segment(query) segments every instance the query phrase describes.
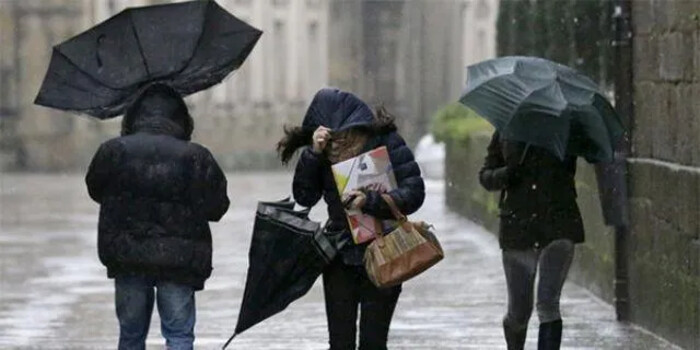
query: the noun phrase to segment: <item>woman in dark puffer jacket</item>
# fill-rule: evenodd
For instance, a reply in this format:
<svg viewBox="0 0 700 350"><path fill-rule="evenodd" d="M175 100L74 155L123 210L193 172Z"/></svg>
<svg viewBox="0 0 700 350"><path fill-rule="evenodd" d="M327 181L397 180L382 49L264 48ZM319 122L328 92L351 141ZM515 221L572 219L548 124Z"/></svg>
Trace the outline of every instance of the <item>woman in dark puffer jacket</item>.
<svg viewBox="0 0 700 350"><path fill-rule="evenodd" d="M367 244L355 245L351 238L344 208L337 190L330 165L381 146L387 147L398 187L389 193L403 213L408 215L419 209L425 199L424 185L420 170L411 151L398 133L391 117L382 108L373 113L371 108L353 94L335 89L322 89L315 96L309 107L301 127L287 129L285 138L278 145L282 160L287 163L299 147L306 146L302 152L295 171L293 189L295 199L301 206L312 207L323 198L327 204L329 217L325 233L335 236L340 248L339 256L328 266L323 275L325 299L331 350L354 350L356 346L356 328L358 304L360 308L360 325L359 348L366 350L385 350L391 320L402 286L385 289L376 288L368 278L362 260ZM391 211L377 192L370 191L365 193L359 191L350 205L380 219L392 218Z"/></svg>
<svg viewBox="0 0 700 350"><path fill-rule="evenodd" d="M115 279L116 311L120 326L119 349L144 349L154 303L156 299L161 320L162 331L168 349L192 349L194 337L195 309L194 292L203 289L205 280L211 275L212 242L208 221L218 221L228 209L229 203L226 192L226 179L211 153L204 147L189 141L194 124L180 95L167 85L155 84L145 89L127 111L122 124L122 136L103 143L92 160L86 179L90 197L100 204L98 247L100 260L106 266L108 277Z"/></svg>

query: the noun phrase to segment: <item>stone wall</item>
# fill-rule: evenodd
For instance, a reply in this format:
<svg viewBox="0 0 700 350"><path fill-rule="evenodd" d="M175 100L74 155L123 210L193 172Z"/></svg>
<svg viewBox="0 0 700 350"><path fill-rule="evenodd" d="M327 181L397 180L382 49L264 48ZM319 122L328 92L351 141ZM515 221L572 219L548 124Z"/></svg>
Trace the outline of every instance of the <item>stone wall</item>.
<svg viewBox="0 0 700 350"><path fill-rule="evenodd" d="M630 296L632 320L689 349L700 349L700 99L700 1L680 1L641 0L633 2L634 45L634 90L635 110L632 128L632 156L629 177L630 190L629 197L631 219L630 264Z"/></svg>
<svg viewBox="0 0 700 350"><path fill-rule="evenodd" d="M610 43L612 39L613 5L612 0L510 0L500 2L497 26L497 47L499 56L512 55L523 55L543 57L575 68L585 73L606 89L612 87L612 47Z"/></svg>

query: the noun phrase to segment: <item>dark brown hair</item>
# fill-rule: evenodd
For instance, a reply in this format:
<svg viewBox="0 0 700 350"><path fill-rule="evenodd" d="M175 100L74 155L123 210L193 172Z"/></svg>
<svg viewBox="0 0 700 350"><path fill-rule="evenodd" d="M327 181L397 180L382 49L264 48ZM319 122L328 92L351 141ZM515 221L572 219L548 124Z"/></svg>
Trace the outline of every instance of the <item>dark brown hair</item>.
<svg viewBox="0 0 700 350"><path fill-rule="evenodd" d="M290 161L298 149L312 144L312 136L316 129L307 128L300 126L290 127L292 126L284 126L284 137L277 143L277 151L282 162L286 164ZM374 122L366 126L357 127L367 130L370 134L377 135L386 134L397 130L395 123L395 117L388 112L384 106L379 106L375 109L374 118Z"/></svg>

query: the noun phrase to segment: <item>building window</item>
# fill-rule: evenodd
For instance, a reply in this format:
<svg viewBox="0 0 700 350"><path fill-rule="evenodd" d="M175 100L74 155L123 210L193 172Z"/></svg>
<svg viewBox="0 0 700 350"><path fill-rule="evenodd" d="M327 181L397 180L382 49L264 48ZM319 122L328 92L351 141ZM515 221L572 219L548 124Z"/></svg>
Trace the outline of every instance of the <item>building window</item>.
<svg viewBox="0 0 700 350"><path fill-rule="evenodd" d="M316 8L320 7L321 3L321 0L306 0L306 3L307 7L315 9Z"/></svg>
<svg viewBox="0 0 700 350"><path fill-rule="evenodd" d="M95 13L94 15L98 23L99 22L103 21L114 15L118 12L124 9L124 3L117 0L100 0L95 2L94 9Z"/></svg>
<svg viewBox="0 0 700 350"><path fill-rule="evenodd" d="M286 6L289 2L289 0L272 0L272 4L275 6Z"/></svg>
<svg viewBox="0 0 700 350"><path fill-rule="evenodd" d="M479 29L477 32L477 39L476 37L477 42L476 44L478 49L476 50L482 55L488 55L491 53L488 53L486 49L487 45L486 40L486 34L484 30L485 29Z"/></svg>
<svg viewBox="0 0 700 350"><path fill-rule="evenodd" d="M280 20L275 20L273 28L273 40L274 64L272 81L274 94L275 97L284 100L286 99L286 90L287 78L286 80L287 68L288 44L286 36L286 27L284 22Z"/></svg>
<svg viewBox="0 0 700 350"><path fill-rule="evenodd" d="M253 63L249 56L248 60L236 71L234 72L229 84L229 91L233 91L232 96L236 102L243 103L249 102L251 98L251 81L250 83L251 75L250 70ZM247 16L241 16L240 19L246 23L250 23L250 18Z"/></svg>
<svg viewBox="0 0 700 350"><path fill-rule="evenodd" d="M231 84L232 84L235 98L236 101L241 102L247 102L251 99L250 88L251 90L250 81L250 75L249 71L248 66L244 65L244 66L234 73Z"/></svg>
<svg viewBox="0 0 700 350"><path fill-rule="evenodd" d="M116 1L114 0L107 0L107 7L108 15L112 15L113 14L116 12Z"/></svg>
<svg viewBox="0 0 700 350"><path fill-rule="evenodd" d="M13 100L13 93L15 90L11 88L14 77L13 70L4 67L0 67L0 120L4 116L11 116L15 114L15 104Z"/></svg>
<svg viewBox="0 0 700 350"><path fill-rule="evenodd" d="M320 69L322 69L322 60L321 43L319 35L319 26L317 21L311 21L308 26L308 40L309 46L308 50L310 55L308 58L309 65L307 69L308 73L307 82L307 86L312 90L320 88L321 86L319 79Z"/></svg>
<svg viewBox="0 0 700 350"><path fill-rule="evenodd" d="M476 15L477 19L487 19L490 14L490 9L488 4L486 0L481 0L478 4L476 10Z"/></svg>

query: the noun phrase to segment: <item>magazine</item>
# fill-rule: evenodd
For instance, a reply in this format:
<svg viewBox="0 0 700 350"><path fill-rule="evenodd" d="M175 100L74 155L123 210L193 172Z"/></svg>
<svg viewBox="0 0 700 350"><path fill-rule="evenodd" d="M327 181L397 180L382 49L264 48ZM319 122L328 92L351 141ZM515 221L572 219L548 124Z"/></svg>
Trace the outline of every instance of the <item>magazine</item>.
<svg viewBox="0 0 700 350"><path fill-rule="evenodd" d="M334 164L332 168L336 184L341 198L347 193L354 190L370 190L384 193L394 190L397 186L387 148L383 146L347 160ZM353 239L356 244L364 243L373 239L387 228L396 226L394 222L389 220L379 220L358 210L352 210L346 209L347 216Z"/></svg>

